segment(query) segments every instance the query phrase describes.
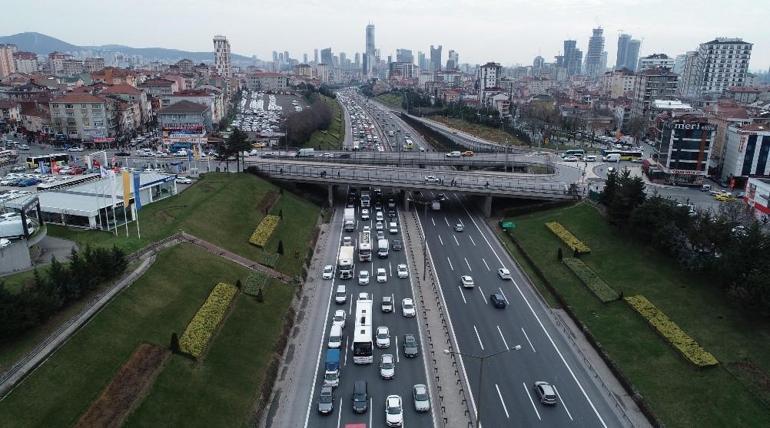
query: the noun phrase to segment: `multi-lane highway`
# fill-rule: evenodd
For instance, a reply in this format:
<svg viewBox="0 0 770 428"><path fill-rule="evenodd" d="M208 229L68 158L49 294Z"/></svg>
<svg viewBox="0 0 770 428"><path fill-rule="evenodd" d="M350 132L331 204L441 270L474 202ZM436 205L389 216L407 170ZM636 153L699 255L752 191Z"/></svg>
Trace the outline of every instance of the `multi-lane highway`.
<svg viewBox="0 0 770 428"><path fill-rule="evenodd" d="M358 244L360 233L366 226L371 229L374 242L371 261L359 261L356 249L353 279L339 279L336 258L326 260L326 264L334 266L334 278L327 281L329 286L326 323L316 327L323 329L322 338L317 348L319 355L317 368L309 396L306 421L306 427L339 427L351 423L363 422L368 427L385 426L384 400L386 396L393 394L399 395L403 398L405 424L410 426L435 427L433 411L422 413L416 412L412 400L412 389L415 384L428 384L427 369L422 350L422 332L417 319L403 317L401 299L414 297L411 278L398 278L397 269L398 264L407 264L406 248L394 251L392 247L393 240L402 240L400 216L395 218L398 223L398 233L392 235L385 226L384 236L392 244L386 259L377 256L376 223L372 207L371 219L361 220L361 206L355 206L357 223L355 232L343 231L341 222L336 224L329 244L341 246L346 236ZM372 327L375 334L378 326L386 326L390 329L391 345L387 348L373 350L373 364L353 364L352 348L356 300L360 292L369 293L374 303ZM344 310L347 317L345 322L341 362L340 384L335 389L334 412L330 415L320 415L317 411L317 401L324 378L325 355L333 316L336 310ZM352 408L353 385L357 381L367 381L370 398L369 410L363 414L355 414ZM392 354L395 360L395 378L386 381L380 375L379 364L382 354ZM408 358L404 356L403 339L405 334L414 334L417 338L421 349L417 358ZM336 303L335 292L338 285L346 285L347 299L345 303ZM383 295L393 298L393 312L384 313L381 309ZM370 279L369 285L359 285L360 271L369 271ZM376 279L377 269L385 269L388 282L378 283Z"/></svg>

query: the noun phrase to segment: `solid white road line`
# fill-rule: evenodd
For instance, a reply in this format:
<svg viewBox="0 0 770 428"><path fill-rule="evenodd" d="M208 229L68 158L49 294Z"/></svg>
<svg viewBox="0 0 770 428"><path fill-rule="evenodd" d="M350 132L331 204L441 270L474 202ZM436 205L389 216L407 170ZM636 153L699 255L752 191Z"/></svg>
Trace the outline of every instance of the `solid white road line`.
<svg viewBox="0 0 770 428"><path fill-rule="evenodd" d="M458 285L458 288L462 299L465 304L467 304L467 301L464 295L464 293L462 287Z"/></svg>
<svg viewBox="0 0 770 428"><path fill-rule="evenodd" d="M472 271L472 269L467 258L468 257L464 258L465 261L467 266L468 266L469 271L473 272Z"/></svg>
<svg viewBox="0 0 770 428"><path fill-rule="evenodd" d="M480 292L482 296L482 300L483 300L485 304L489 304L488 303L486 299L486 296L481 287L482 286L478 286L479 292Z"/></svg>
<svg viewBox="0 0 770 428"><path fill-rule="evenodd" d="M351 295L350 300L348 315L351 315L352 313L352 311L353 299Z"/></svg>
<svg viewBox="0 0 770 428"><path fill-rule="evenodd" d="M447 255L447 260L450 268L453 272L454 270L453 266L451 262L451 261Z"/></svg>
<svg viewBox="0 0 770 428"><path fill-rule="evenodd" d="M529 399L536 414L539 420L542 420L540 415L534 402L529 391L529 390L524 382L522 382L523 388L524 386L525 393Z"/></svg>
<svg viewBox="0 0 770 428"><path fill-rule="evenodd" d="M342 405L342 398L339 399L338 411L338 415L337 428L340 428L341 424Z"/></svg>
<svg viewBox="0 0 770 428"><path fill-rule="evenodd" d="M373 407L373 399L370 395L369 412L369 427L373 427L373 414L374 412L372 411Z"/></svg>
<svg viewBox="0 0 770 428"><path fill-rule="evenodd" d="M552 385L553 388L557 395L562 406L565 410L567 414L571 421L575 421L574 420L565 403L563 399L557 389L555 385Z"/></svg>
<svg viewBox="0 0 770 428"><path fill-rule="evenodd" d="M497 329L503 342L506 349L508 350L510 349L504 336L499 325L497 325Z"/></svg>
<svg viewBox="0 0 770 428"><path fill-rule="evenodd" d="M486 261L483 257L482 260L484 264L488 271L492 271L491 270Z"/></svg>
<svg viewBox="0 0 770 428"><path fill-rule="evenodd" d="M510 419L509 411L508 413L507 407L504 401L498 385L499 384L495 384L495 387L497 391L501 404L506 415L506 418Z"/></svg>
<svg viewBox="0 0 770 428"><path fill-rule="evenodd" d="M442 241L441 235L438 235L438 238L442 246L444 246L443 239Z"/></svg>
<svg viewBox="0 0 770 428"><path fill-rule="evenodd" d="M521 330L530 346L533 351L533 352L537 352L536 351L532 343L523 327L522 326Z"/></svg>
<svg viewBox="0 0 770 428"><path fill-rule="evenodd" d="M473 328L480 346L482 351L483 349L484 351L484 347L480 338L480 336L477 329L475 325L474 324Z"/></svg>
<svg viewBox="0 0 770 428"><path fill-rule="evenodd" d="M399 360L399 350L398 341L398 337L396 334L395 338L396 350L396 361L398 364Z"/></svg>
<svg viewBox="0 0 770 428"><path fill-rule="evenodd" d="M455 241L457 246L460 246L459 242L456 236L454 235L452 235Z"/></svg>
<svg viewBox="0 0 770 428"><path fill-rule="evenodd" d="M444 216L444 219L448 227L451 227L446 216Z"/></svg>
<svg viewBox="0 0 770 428"><path fill-rule="evenodd" d="M431 217L431 221L434 227L436 226L435 221L433 217Z"/></svg>
<svg viewBox="0 0 770 428"><path fill-rule="evenodd" d="M348 354L349 342L349 338L346 338L346 341L344 351L344 359L343 366L346 366L347 364Z"/></svg>
<svg viewBox="0 0 770 428"><path fill-rule="evenodd" d="M547 330L530 303L515 280L511 279L517 290L529 309L557 353L573 379L575 381L584 397L587 401L601 424L605 428L607 428L607 425L578 379L554 341L550 334ZM470 214L465 206L463 205L464 208L474 224L481 234L485 241L492 251L495 256L498 260L501 266L505 266L492 245L483 233L475 220Z"/></svg>
<svg viewBox="0 0 770 428"><path fill-rule="evenodd" d="M477 245L473 239L472 236L468 235L469 238L473 245L474 246L476 246Z"/></svg>
<svg viewBox="0 0 770 428"><path fill-rule="evenodd" d="M393 277L392 268L392 264L389 260L389 273L391 278Z"/></svg>
<svg viewBox="0 0 770 428"><path fill-rule="evenodd" d="M507 297L502 290L502 289L500 286L498 289L501 295L503 296L504 300L508 306L510 304L509 299L508 301Z"/></svg>

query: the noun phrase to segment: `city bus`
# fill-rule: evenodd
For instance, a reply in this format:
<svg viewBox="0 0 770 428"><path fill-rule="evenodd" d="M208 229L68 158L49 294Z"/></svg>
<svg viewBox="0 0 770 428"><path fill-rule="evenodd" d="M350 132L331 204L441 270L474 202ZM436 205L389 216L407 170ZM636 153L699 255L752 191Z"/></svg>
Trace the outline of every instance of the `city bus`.
<svg viewBox="0 0 770 428"><path fill-rule="evenodd" d="M571 150L567 150L561 155L562 159L570 156L574 156L580 158L582 158L585 154L585 150L581 149L569 149Z"/></svg>
<svg viewBox="0 0 770 428"><path fill-rule="evenodd" d="M370 299L360 299L356 301L353 346L353 360L355 364L369 364L373 363L372 317L373 301Z"/></svg>
<svg viewBox="0 0 770 428"><path fill-rule="evenodd" d="M56 162L60 165L69 161L70 157L67 153L54 153L53 154L33 156L28 156L26 159L27 166L31 169L38 168L41 163L45 165L50 168L52 162Z"/></svg>
<svg viewBox="0 0 770 428"><path fill-rule="evenodd" d="M643 157L643 153L641 149L602 149L602 156L605 157L609 154L617 154L620 156L620 160L624 161L628 161L641 160Z"/></svg>

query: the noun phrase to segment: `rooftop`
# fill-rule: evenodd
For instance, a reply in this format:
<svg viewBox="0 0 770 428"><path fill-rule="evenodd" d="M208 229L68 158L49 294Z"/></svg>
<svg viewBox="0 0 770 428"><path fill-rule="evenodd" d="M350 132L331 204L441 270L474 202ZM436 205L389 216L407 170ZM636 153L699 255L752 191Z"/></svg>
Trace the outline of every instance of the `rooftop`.
<svg viewBox="0 0 770 428"><path fill-rule="evenodd" d="M50 101L53 103L103 103L106 101L102 98L86 93L70 93L60 97L56 98Z"/></svg>
<svg viewBox="0 0 770 428"><path fill-rule="evenodd" d="M207 106L186 100L182 100L169 106L162 109L157 113L161 114L188 113L202 113L208 110Z"/></svg>

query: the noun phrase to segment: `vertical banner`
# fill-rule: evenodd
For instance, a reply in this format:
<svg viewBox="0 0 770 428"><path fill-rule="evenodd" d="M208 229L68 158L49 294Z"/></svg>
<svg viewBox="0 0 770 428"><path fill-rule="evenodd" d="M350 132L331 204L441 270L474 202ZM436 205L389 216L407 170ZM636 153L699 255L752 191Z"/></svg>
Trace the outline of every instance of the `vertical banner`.
<svg viewBox="0 0 770 428"><path fill-rule="evenodd" d="M134 199L136 210L139 211L142 205L140 198L140 172L133 172L133 185Z"/></svg>
<svg viewBox="0 0 770 428"><path fill-rule="evenodd" d="M130 198L131 192L131 173L126 170L122 171L123 195L124 207L128 206Z"/></svg>

